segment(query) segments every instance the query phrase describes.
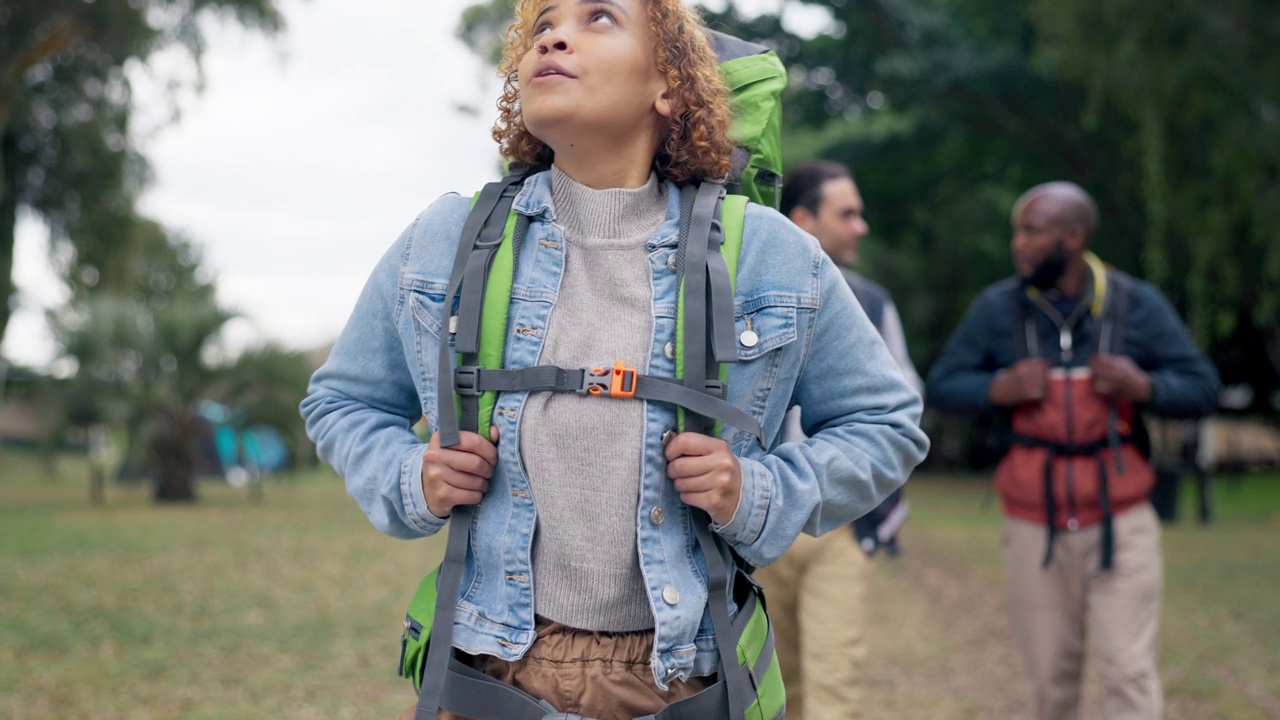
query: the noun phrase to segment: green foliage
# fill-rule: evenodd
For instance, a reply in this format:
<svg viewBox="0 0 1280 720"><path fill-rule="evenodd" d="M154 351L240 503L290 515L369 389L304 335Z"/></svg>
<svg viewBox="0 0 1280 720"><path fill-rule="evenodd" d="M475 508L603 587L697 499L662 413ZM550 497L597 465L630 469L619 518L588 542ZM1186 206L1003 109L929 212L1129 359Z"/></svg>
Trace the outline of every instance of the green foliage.
<svg viewBox="0 0 1280 720"><path fill-rule="evenodd" d="M501 57L501 53L505 39L505 32L513 17L514 0L489 0L469 6L464 10L455 34L463 42L487 62L496 67Z"/></svg>
<svg viewBox="0 0 1280 720"><path fill-rule="evenodd" d="M217 305L212 282L201 277L199 252L187 241L171 237L157 223L140 220L126 237L131 250L115 266L116 274L87 283L93 275L86 266L77 276L70 304L50 314L50 323L65 355L76 362L76 381L96 389L95 395L130 398L130 405L192 401L208 385L211 377L201 353L232 315Z"/></svg>
<svg viewBox="0 0 1280 720"><path fill-rule="evenodd" d="M1088 88L1090 108L1113 107L1137 128L1125 145L1141 172L1140 202L1148 223L1142 250L1145 272L1185 309L1198 339L1217 344L1254 330L1275 350L1280 348L1280 249L1272 234L1280 219L1280 61L1273 50L1280 44L1280 11L1274 3L1254 0L1215 4L1137 0L1121 4L1084 0L1067 4L1035 1L1030 15L1042 38L1039 63ZM1280 352L1271 361L1280 366Z"/></svg>
<svg viewBox="0 0 1280 720"><path fill-rule="evenodd" d="M82 264L107 263L128 247L117 244L131 231L133 202L148 178L147 164L131 145L130 126L132 92L125 69L130 62L144 62L154 53L173 46L184 48L198 65L206 43L200 19L218 15L253 29L273 34L285 24L274 0L190 0L180 3L157 0L130 2L86 2L82 0L9 0L0 6L0 337L8 323L13 232L19 205L32 209L49 223L59 256L83 255ZM180 82L170 78L172 91Z"/></svg>
<svg viewBox="0 0 1280 720"><path fill-rule="evenodd" d="M126 463L134 472L148 472L156 478L158 499L192 499L190 446L196 423L189 409L211 383L214 373L204 358L209 345L232 315L217 304L213 283L201 276L199 252L187 241L171 237L155 222L138 219L122 237L130 251L111 264L112 274L102 278L96 266L86 265L71 273L73 296L67 305L50 314L50 323L64 356L75 364L75 374L61 385L64 424L82 426L99 424L126 429L127 440Z"/></svg>
<svg viewBox="0 0 1280 720"><path fill-rule="evenodd" d="M1158 284L1187 318L1200 343L1210 350L1227 383L1251 382L1258 411L1280 383L1280 246L1269 235L1280 219L1280 62L1272 50L1280 44L1280 6L1260 0L1227 3L1081 0L1013 5L995 0L868 0L864 2L804 3L828 8L832 23L812 39L793 35L776 16L744 17L733 8L705 15L714 27L777 47L793 78L784 105L784 145L789 163L821 156L846 163L857 172L872 229L859 268L894 291L918 366L928 368L972 297L983 285L1010 273L1008 213L1015 198L1033 184L1054 179L1074 180L1092 193L1101 207L1102 226L1094 246L1105 260Z"/></svg>

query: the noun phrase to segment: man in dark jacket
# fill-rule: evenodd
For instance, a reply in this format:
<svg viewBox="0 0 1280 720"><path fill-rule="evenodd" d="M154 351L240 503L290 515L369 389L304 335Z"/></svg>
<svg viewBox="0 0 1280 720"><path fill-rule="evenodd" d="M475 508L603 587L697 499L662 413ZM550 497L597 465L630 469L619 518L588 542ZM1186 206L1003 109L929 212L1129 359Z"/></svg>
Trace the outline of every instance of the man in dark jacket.
<svg viewBox="0 0 1280 720"><path fill-rule="evenodd" d="M1108 720L1161 718L1163 701L1157 669L1157 643L1163 580L1159 522L1147 499L1155 478L1145 455L1140 410L1175 418L1199 418L1215 411L1219 380L1213 367L1196 347L1174 309L1155 287L1106 266L1087 249L1097 225L1096 206L1086 192L1072 183L1052 182L1031 188L1014 205L1012 251L1017 275L986 288L974 302L929 375L926 395L940 410L1000 414L1010 421L1014 441L997 468L995 482L1004 513L1003 560L1011 625L1030 672L1038 720L1077 718L1086 634L1103 690L1104 717Z"/></svg>

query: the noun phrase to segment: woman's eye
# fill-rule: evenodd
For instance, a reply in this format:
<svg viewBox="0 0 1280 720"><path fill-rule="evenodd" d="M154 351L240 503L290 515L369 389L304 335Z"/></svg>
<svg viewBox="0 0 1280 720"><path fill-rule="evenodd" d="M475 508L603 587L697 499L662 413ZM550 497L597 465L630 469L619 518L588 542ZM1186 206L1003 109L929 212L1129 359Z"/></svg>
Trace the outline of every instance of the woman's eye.
<svg viewBox="0 0 1280 720"><path fill-rule="evenodd" d="M536 37L550 30L552 25L548 22L544 22L537 25L533 30L532 36Z"/></svg>
<svg viewBox="0 0 1280 720"><path fill-rule="evenodd" d="M590 23L606 22L612 24L615 22L613 15L607 11L601 10L592 14L589 20Z"/></svg>

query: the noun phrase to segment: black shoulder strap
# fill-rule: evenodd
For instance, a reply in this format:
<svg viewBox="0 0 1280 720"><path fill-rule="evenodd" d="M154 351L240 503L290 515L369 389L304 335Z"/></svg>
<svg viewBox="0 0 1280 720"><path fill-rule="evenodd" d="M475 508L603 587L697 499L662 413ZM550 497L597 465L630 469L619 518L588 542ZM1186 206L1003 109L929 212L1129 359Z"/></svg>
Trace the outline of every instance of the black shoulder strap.
<svg viewBox="0 0 1280 720"><path fill-rule="evenodd" d="M1020 283L1015 286L1010 296L1012 304L1012 335L1014 346L1014 356L1017 361L1038 356L1037 338L1035 328L1035 322L1026 298L1026 291Z"/></svg>

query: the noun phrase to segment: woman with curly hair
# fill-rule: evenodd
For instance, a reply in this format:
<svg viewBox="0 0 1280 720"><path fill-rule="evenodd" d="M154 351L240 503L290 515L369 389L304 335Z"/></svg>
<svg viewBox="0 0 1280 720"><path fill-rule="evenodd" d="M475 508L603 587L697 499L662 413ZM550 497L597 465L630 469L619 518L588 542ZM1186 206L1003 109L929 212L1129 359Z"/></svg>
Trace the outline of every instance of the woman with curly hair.
<svg viewBox="0 0 1280 720"><path fill-rule="evenodd" d="M720 545L754 566L769 564L802 532L817 534L847 525L903 483L928 448L918 423L921 405L836 269L813 240L772 209L748 205L733 295L738 359L728 369L727 400L759 421L763 438L726 425L719 437L678 431L676 409L664 402L601 398L583 393L504 392L498 396L489 439L465 430L449 448L436 432L424 446L409 428L422 415L437 430L440 372L441 342L450 342L453 299L445 296L470 200L450 194L417 217L375 269L329 359L314 377L302 410L320 455L344 476L350 493L379 530L402 539L434 535L457 507L476 505L452 627L452 644L463 663L526 692L559 712L609 720L650 715L713 684L721 659L709 607L739 611L732 594L709 597L708 567L693 526L705 511ZM649 375L675 377L682 196L729 172L729 97L700 19L679 0L519 0L500 69L506 81L494 134L506 159L546 169L525 179L511 207L528 225L515 260L503 367L592 367L618 360ZM783 415L794 404L803 406L804 443L778 444Z"/></svg>

